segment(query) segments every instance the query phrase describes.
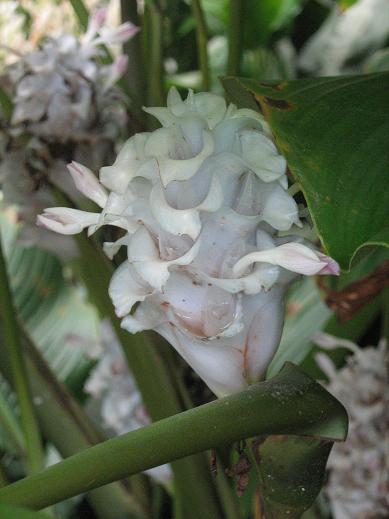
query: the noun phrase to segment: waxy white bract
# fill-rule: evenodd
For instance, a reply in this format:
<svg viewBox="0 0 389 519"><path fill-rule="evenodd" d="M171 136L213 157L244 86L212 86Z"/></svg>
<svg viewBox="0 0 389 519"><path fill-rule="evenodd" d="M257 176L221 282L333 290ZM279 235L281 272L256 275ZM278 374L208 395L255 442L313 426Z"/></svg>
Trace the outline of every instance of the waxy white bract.
<svg viewBox="0 0 389 519"><path fill-rule="evenodd" d="M124 245L129 259L119 267L113 276L109 292L123 327L132 333L153 328L168 340L218 396L241 390L262 377L278 346L282 330L284 291L296 273L309 275L339 272L336 262L302 242L292 231L301 225L296 202L287 192L286 161L278 152L263 118L254 111L227 106L223 98L209 93L189 94L185 102L174 88L169 94L166 108L148 108L147 112L157 117L163 127L153 132L135 135L125 144L113 165L100 170L100 183L111 191L109 195L85 167L72 163L70 171L81 191L103 208L100 215L85 214L79 217L79 229L75 227L76 212L60 208L48 209L38 221L50 229L66 234L86 227L92 232L105 223L124 229L124 235L117 242L104 244L105 251L111 257Z"/></svg>

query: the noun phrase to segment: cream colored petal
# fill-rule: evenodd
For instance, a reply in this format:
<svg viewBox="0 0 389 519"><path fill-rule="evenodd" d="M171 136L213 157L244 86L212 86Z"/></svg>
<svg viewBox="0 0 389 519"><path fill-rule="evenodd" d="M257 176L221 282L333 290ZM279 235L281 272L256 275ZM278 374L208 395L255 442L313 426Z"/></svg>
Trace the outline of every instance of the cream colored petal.
<svg viewBox="0 0 389 519"><path fill-rule="evenodd" d="M247 338L246 365L247 370L246 375L250 384L257 382L262 379L268 366L277 350L281 337L283 327L284 313L284 306L283 301L284 291L279 288L273 288L268 292L264 292L256 297L256 312L250 325Z"/></svg>
<svg viewBox="0 0 389 519"><path fill-rule="evenodd" d="M77 189L87 197L92 200L102 208L105 206L108 197L106 192L90 169L74 161L67 165L68 170L72 177Z"/></svg>
<svg viewBox="0 0 389 519"><path fill-rule="evenodd" d="M142 284L136 278L135 280L136 273L134 273L133 267L126 261L117 268L112 277L109 287L109 294L115 308L116 315L119 317L123 317L129 313L136 302L143 301L151 292L150 288L146 283Z"/></svg>
<svg viewBox="0 0 389 519"><path fill-rule="evenodd" d="M144 133L137 134L129 139L124 145L112 166L104 167L100 169L100 180L106 187L119 194L123 194L127 188L129 183L137 174L139 168L146 160L144 151L145 145L150 134L146 132Z"/></svg>
<svg viewBox="0 0 389 519"><path fill-rule="evenodd" d="M37 225L58 233L68 235L77 234L87 227L92 226L99 220L100 215L97 213L93 213L70 208L54 207L45 209L44 214L37 216Z"/></svg>
<svg viewBox="0 0 389 519"><path fill-rule="evenodd" d="M179 329L168 324L163 324L157 328L158 333L165 337L184 359L205 382L212 391L219 397L221 397L244 390L248 386L244 376L243 356L238 344L234 347L224 345L224 341L231 340L222 338L219 340L205 343L199 339L194 339L183 333Z"/></svg>
<svg viewBox="0 0 389 519"><path fill-rule="evenodd" d="M197 240L191 248L183 255L173 260L165 261L160 259L158 250L156 245L147 229L142 226L136 232L131 239L128 249L128 256L129 260L134 266L139 276L157 290L161 292L163 288L170 276L169 267L175 265L186 265L192 262L198 252L200 245L200 240Z"/></svg>
<svg viewBox="0 0 389 519"><path fill-rule="evenodd" d="M214 146L212 135L208 132L203 132L203 147L200 153L191 158L185 159L174 159L167 156L160 155L155 157L157 161L161 180L164 187L166 187L168 183L174 180L182 181L190 178L196 173L203 163L206 158L212 154Z"/></svg>
<svg viewBox="0 0 389 519"><path fill-rule="evenodd" d="M200 211L213 212L217 210L221 206L223 199L223 191L220 181L216 175L212 179L209 191L205 199L196 207L189 209L176 209L172 207L167 203L162 187L159 185L155 185L150 196L150 205L152 213L163 229L175 235L187 235L196 240L201 230Z"/></svg>

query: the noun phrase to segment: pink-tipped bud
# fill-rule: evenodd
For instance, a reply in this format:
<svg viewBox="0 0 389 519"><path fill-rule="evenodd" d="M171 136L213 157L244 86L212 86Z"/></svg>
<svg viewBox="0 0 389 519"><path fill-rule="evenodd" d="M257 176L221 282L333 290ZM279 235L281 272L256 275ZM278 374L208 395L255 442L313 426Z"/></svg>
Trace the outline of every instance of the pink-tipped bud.
<svg viewBox="0 0 389 519"><path fill-rule="evenodd" d="M68 170L71 175L78 190L101 207L105 206L107 199L107 195L105 189L100 184L90 169L74 161L67 166Z"/></svg>
<svg viewBox="0 0 389 519"><path fill-rule="evenodd" d="M339 275L339 266L333 259L302 244L293 242L287 243L271 249L250 253L239 260L234 267L234 274L238 276L242 275L246 268L252 264L258 262L270 263L299 274L310 275L315 275L330 274Z"/></svg>
<svg viewBox="0 0 389 519"><path fill-rule="evenodd" d="M119 44L125 42L134 36L140 29L136 26L130 22L126 22L115 28L107 28L105 27L100 30L100 38L96 39L96 43L115 44Z"/></svg>
<svg viewBox="0 0 389 519"><path fill-rule="evenodd" d="M42 215L38 215L37 220L37 225L44 228L61 234L70 235L76 234L82 231L85 228L98 223L99 215L95 213L86 212L70 208L59 207L47 208Z"/></svg>
<svg viewBox="0 0 389 519"><path fill-rule="evenodd" d="M325 275L327 274L339 276L340 274L340 269L339 265L335 260L330 257L320 253L318 253L318 255L321 261L325 262L327 264L317 273L320 275Z"/></svg>

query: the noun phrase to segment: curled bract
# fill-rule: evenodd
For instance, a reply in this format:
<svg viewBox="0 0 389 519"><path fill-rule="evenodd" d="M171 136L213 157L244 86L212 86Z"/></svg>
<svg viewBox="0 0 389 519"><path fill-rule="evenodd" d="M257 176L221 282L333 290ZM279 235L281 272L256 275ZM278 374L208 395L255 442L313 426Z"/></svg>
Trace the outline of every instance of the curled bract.
<svg viewBox="0 0 389 519"><path fill-rule="evenodd" d="M100 187L92 173L74 163L69 169L82 192L103 208L101 214L93 216L89 213L79 216L78 226L73 222L79 214L58 208L48 209L40 218L40 223L58 232L69 233L88 227L91 233L104 223L122 228L124 233L118 241L104 244L105 251L111 257L124 245L127 249L127 261L116 270L111 283L110 294L118 316L122 318L122 327L133 333L152 328L168 340L218 396L238 391L263 377L279 343L284 315L283 300L286 287L296 274L338 274L337 263L292 234L301 224L297 204L287 190L286 161L278 152L265 122L260 115L250 110L239 110L231 104L228 108L223 98L209 93L194 94L190 92L184 101L174 88L169 94L166 108L148 108L148 112L158 118L163 127L153 132L135 135L125 144L113 165L100 169Z"/></svg>

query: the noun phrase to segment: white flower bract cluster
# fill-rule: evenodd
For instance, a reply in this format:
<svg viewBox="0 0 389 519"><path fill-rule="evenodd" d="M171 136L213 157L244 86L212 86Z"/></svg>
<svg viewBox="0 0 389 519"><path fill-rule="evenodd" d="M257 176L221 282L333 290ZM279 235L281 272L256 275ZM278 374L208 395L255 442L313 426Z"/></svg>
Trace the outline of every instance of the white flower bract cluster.
<svg viewBox="0 0 389 519"><path fill-rule="evenodd" d="M104 224L122 228L125 234L117 241L103 246L111 259L121 246L126 246L128 259L115 271L109 290L117 315L122 318L122 327L133 333L152 328L166 338L218 396L241 390L262 377L279 344L283 320L283 297L286 286L295 274L338 274L338 265L333 260L303 243L293 232L300 224L297 204L287 190L286 161L278 152L264 119L254 111L227 106L223 97L208 93L190 94L183 101L175 89L170 89L166 107L146 109L161 122L163 128L133 136L123 147L113 165L100 169L100 184L90 170L74 162L68 167L78 189L102 208L100 214L65 208L51 208L38 218L40 225L64 234L74 234L87 227L91 234Z"/></svg>
<svg viewBox="0 0 389 519"><path fill-rule="evenodd" d="M344 404L349 416L349 432L347 441L335 444L329 460L330 476L326 491L331 503L334 519L383 519L389 516L389 352L385 342L381 341L378 347L369 347L362 349L350 342L323 333L315 337L318 345L327 348L346 347L354 353L348 358L345 366L338 371L325 354L319 354L318 360L322 369L329 378L328 390Z"/></svg>
<svg viewBox="0 0 389 519"><path fill-rule="evenodd" d="M331 12L319 29L303 46L298 62L302 70L320 76L338 75L348 73L360 73L364 71L373 53L387 42L389 35L389 12L387 0L358 0L346 8L334 2Z"/></svg>
<svg viewBox="0 0 389 519"><path fill-rule="evenodd" d="M93 143L93 129L97 132L96 138L101 138L101 133L105 133L111 138L115 126L114 121L118 114L113 105L118 99L120 92L110 89L124 72L128 59L123 55L119 55L113 64L103 66L96 60L102 52L100 45L117 43L125 41L134 35L138 29L128 22L116 28L109 28L104 26L106 11L101 9L94 13L85 34L79 39L71 34L64 34L56 38L51 38L43 42L40 49L24 55L13 65L7 69L6 74L12 90L13 111L10 130L13 134L28 133L56 142L87 140ZM96 119L100 120L98 129L96 125Z"/></svg>
<svg viewBox="0 0 389 519"><path fill-rule="evenodd" d="M13 104L12 116L10 121L0 115L0 181L5 203L17 206L18 220L23 223L18 239L24 245L37 244L65 257L76 255L76 248L71 238L55 237L35 225L36 216L46 207L56 202L49 184L54 184L74 200L79 196L69 178L65 164L72 158L86 163L90 168L98 168L112 161L115 144L119 140L128 121L124 94L113 85L126 69L127 58L120 54L112 65L104 65L97 59L101 53L101 44L124 42L139 30L129 22L113 29L104 26L106 11L101 9L92 14L86 34L79 38L65 33L58 37L45 40L39 49L22 55L15 51L19 59L11 66L7 67L0 79L1 86L8 92Z"/></svg>

